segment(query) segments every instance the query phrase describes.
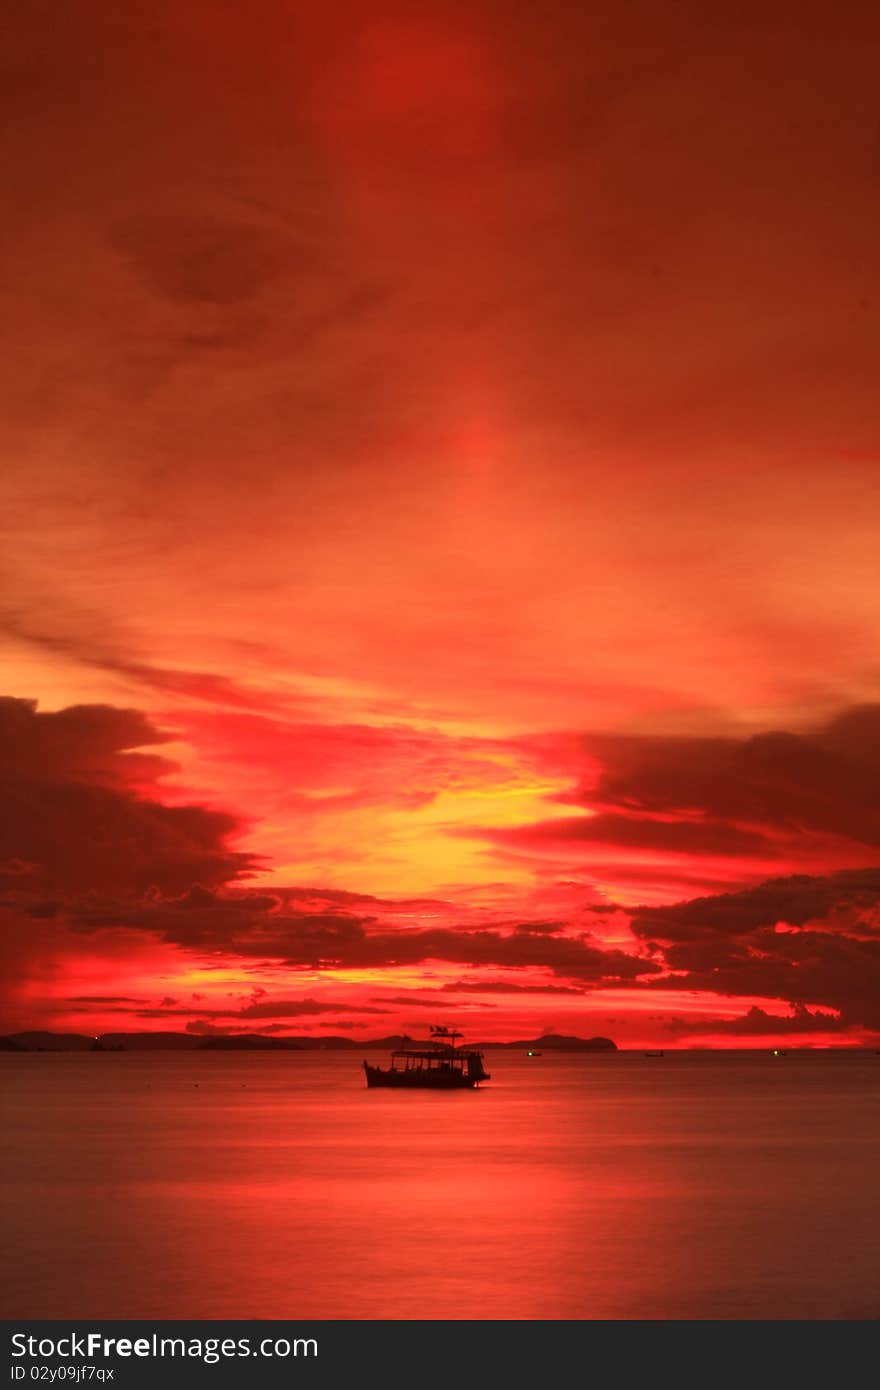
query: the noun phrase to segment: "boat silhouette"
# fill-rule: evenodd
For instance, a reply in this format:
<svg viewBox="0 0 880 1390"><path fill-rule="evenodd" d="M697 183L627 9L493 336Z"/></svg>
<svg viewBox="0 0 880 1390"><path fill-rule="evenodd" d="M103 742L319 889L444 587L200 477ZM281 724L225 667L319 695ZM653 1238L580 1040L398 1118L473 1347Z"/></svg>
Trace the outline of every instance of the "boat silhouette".
<svg viewBox="0 0 880 1390"><path fill-rule="evenodd" d="M460 1032L437 1026L430 1029L431 1037L425 1045L401 1048L392 1052L390 1066L384 1069L363 1061L367 1087L422 1088L443 1090L475 1088L480 1082L491 1079L483 1067L483 1054L475 1049L456 1048L455 1041L463 1036Z"/></svg>

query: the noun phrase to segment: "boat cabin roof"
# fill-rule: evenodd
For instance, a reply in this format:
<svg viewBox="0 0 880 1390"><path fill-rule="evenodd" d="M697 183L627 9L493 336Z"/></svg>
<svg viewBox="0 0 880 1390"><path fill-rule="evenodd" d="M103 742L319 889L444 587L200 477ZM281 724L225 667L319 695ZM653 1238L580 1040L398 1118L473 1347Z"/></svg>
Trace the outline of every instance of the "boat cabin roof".
<svg viewBox="0 0 880 1390"><path fill-rule="evenodd" d="M473 1050L467 1049L439 1048L435 1046L422 1049L398 1049L392 1052L392 1057L404 1057L434 1060L440 1059L446 1061L478 1055Z"/></svg>

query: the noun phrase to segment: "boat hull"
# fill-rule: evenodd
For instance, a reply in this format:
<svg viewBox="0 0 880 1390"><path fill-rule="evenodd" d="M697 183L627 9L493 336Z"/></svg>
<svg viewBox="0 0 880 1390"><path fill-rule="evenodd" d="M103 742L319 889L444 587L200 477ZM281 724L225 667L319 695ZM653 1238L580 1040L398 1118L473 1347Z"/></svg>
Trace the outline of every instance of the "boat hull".
<svg viewBox="0 0 880 1390"><path fill-rule="evenodd" d="M404 1089L426 1089L445 1090L474 1089L480 1080L489 1080L488 1075L484 1073L481 1077L470 1076L465 1072L452 1071L448 1073L416 1069L383 1069L364 1062L364 1070L368 1088L381 1087Z"/></svg>

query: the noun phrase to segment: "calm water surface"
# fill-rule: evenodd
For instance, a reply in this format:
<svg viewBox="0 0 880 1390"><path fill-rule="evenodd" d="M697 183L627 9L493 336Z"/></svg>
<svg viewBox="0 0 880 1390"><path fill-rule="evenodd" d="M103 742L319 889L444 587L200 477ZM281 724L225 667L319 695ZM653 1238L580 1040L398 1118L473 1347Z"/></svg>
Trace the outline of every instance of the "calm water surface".
<svg viewBox="0 0 880 1390"><path fill-rule="evenodd" d="M356 1054L131 1054L10 1055L0 1058L4 1119L0 1167L4 1225L2 1315L40 1317L487 1318L872 1318L880 1316L880 1057L870 1054L667 1054L665 1058L488 1055L493 1082L473 1094L367 1092Z"/></svg>

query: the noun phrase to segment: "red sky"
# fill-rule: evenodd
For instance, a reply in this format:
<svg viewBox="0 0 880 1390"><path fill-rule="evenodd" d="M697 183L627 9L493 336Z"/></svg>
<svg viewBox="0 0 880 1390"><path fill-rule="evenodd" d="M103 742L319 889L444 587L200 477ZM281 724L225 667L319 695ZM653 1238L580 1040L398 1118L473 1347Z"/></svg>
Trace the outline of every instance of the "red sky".
<svg viewBox="0 0 880 1390"><path fill-rule="evenodd" d="M623 1045L857 1042L880 1034L880 758L878 336L878 18L863 7L769 4L430 4L121 6L89 0L74 7L21 6L9 25L7 184L17 191L2 228L7 279L3 475L2 683L4 1028L385 1033L450 1021L485 1039L551 1031L608 1034Z"/></svg>

